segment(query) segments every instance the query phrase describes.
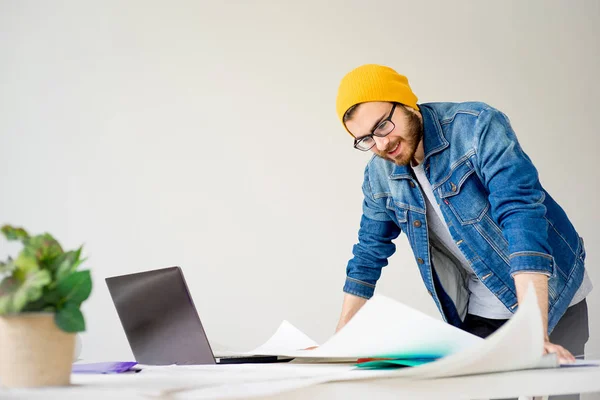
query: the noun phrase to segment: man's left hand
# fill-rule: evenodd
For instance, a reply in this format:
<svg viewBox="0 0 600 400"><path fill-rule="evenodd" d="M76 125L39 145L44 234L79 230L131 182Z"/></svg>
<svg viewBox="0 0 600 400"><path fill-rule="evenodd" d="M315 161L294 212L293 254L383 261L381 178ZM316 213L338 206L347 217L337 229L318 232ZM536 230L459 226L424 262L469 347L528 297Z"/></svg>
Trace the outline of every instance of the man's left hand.
<svg viewBox="0 0 600 400"><path fill-rule="evenodd" d="M566 349L559 345L551 343L548 339L544 343L544 354L552 353L556 353L558 357L561 364L569 364L575 362L575 357Z"/></svg>

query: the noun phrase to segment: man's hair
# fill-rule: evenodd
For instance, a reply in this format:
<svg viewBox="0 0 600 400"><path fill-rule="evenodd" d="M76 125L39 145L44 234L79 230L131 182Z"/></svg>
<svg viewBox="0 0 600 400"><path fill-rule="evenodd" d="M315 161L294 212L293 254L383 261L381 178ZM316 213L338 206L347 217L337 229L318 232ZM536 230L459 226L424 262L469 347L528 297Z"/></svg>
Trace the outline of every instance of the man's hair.
<svg viewBox="0 0 600 400"><path fill-rule="evenodd" d="M343 117L343 121L345 125L349 119L350 120L352 117L357 108L360 104L360 103L352 106L347 110Z"/></svg>

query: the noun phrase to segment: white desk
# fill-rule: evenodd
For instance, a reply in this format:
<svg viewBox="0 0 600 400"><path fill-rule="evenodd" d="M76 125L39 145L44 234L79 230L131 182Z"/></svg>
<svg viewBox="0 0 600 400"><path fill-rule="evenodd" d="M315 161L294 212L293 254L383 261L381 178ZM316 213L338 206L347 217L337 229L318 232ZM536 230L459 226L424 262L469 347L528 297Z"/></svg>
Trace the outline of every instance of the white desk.
<svg viewBox="0 0 600 400"><path fill-rule="evenodd" d="M268 399L330 399L334 398L361 399L484 399L563 394L577 392L583 393L598 392L586 398L600 398L600 367L581 367L572 369L535 370L431 380L381 379L324 383L304 387L270 396L266 395L255 398ZM243 393L242 398L247 398L250 386L257 383L240 382L238 377L251 375L251 367L258 371L264 367L247 365L242 367L222 366L205 367L197 370L181 369L177 367L155 370L147 370L136 374L106 375L73 375L73 387L50 389L26 390L0 390L0 399L58 399L62 400L117 399L191 399L214 398L228 392L233 395L232 389L238 388L237 394ZM276 387L282 381L275 381L259 384L263 387ZM280 365L281 372L290 371L291 365ZM188 389L198 388L194 390L181 390L182 386ZM227 383L231 377L234 383ZM231 371L239 371L234 376Z"/></svg>
<svg viewBox="0 0 600 400"><path fill-rule="evenodd" d="M567 394L576 392L583 393L591 393L588 398L600 399L600 367L592 368L583 367L578 369L524 371L440 379L411 381L396 379L382 379L367 381L334 382L310 387L278 396L269 397L270 400L281 399L291 400L308 398L313 399L329 399L334 398L355 399L420 399L418 400L516 398L520 396L532 396Z"/></svg>

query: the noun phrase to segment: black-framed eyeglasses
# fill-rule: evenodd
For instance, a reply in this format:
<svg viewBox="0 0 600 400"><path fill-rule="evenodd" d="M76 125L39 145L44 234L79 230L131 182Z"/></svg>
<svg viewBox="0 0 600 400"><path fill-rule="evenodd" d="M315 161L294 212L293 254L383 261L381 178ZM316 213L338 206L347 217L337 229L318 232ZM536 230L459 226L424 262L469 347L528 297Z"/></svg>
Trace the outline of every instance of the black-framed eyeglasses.
<svg viewBox="0 0 600 400"><path fill-rule="evenodd" d="M397 104L393 102L393 105L389 114L388 117L381 121L370 134L354 140L354 148L363 151L367 151L374 147L376 143L373 136L384 137L390 134L395 128L395 124L391 120Z"/></svg>

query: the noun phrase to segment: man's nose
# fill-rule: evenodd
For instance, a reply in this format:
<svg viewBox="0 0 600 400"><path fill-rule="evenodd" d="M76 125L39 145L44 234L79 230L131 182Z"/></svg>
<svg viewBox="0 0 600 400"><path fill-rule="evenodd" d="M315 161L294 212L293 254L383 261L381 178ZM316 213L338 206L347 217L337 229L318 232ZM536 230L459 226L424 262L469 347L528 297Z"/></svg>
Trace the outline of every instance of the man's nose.
<svg viewBox="0 0 600 400"><path fill-rule="evenodd" d="M381 137L373 136L373 138L376 144L377 149L380 151L385 151L387 148L389 144L389 139L386 135L386 137Z"/></svg>

